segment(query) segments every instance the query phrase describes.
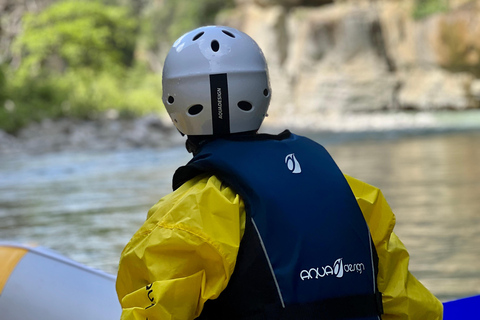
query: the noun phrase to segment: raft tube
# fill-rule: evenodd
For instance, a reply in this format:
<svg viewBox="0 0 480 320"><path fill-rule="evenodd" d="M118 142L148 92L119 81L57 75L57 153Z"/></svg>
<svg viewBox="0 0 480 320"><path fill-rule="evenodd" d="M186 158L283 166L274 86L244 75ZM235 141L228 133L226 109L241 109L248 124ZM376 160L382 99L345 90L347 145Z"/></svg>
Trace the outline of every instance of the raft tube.
<svg viewBox="0 0 480 320"><path fill-rule="evenodd" d="M2 319L17 320L84 320L88 319L103 320L119 319L121 314L121 308L116 295L115 286L115 276L80 264L43 247L34 247L10 243L0 242L0 314Z"/></svg>
<svg viewBox="0 0 480 320"><path fill-rule="evenodd" d="M469 297L447 302L444 303L444 313L443 320L461 320L480 319L480 295Z"/></svg>

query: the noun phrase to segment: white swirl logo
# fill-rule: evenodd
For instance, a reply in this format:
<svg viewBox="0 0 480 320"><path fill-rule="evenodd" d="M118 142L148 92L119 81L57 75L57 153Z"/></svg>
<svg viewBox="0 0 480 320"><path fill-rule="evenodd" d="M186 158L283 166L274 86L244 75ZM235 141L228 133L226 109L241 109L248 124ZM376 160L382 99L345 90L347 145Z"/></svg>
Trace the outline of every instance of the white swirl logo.
<svg viewBox="0 0 480 320"><path fill-rule="evenodd" d="M335 274L337 278L342 278L343 276L344 269L343 264L342 258L338 258L334 263L334 274Z"/></svg>
<svg viewBox="0 0 480 320"><path fill-rule="evenodd" d="M301 173L301 168L300 164L293 153L288 155L287 155L285 159L285 163L287 166L288 170L295 174Z"/></svg>

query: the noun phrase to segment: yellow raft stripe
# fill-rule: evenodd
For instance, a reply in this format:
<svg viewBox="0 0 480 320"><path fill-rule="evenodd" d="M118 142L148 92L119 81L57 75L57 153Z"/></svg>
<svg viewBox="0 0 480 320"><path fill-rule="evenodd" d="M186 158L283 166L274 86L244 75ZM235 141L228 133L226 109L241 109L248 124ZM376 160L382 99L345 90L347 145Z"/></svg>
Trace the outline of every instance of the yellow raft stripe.
<svg viewBox="0 0 480 320"><path fill-rule="evenodd" d="M18 263L28 251L28 250L24 248L10 247L0 247L0 294L1 294L6 283L8 279Z"/></svg>

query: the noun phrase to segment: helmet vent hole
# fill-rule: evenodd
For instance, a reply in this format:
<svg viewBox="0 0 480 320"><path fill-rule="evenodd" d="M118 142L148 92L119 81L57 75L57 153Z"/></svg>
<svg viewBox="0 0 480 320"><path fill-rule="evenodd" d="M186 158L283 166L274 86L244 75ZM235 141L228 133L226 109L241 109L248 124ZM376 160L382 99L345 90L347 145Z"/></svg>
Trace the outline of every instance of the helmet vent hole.
<svg viewBox="0 0 480 320"><path fill-rule="evenodd" d="M169 104L173 104L175 100L173 96L168 96L167 101Z"/></svg>
<svg viewBox="0 0 480 320"><path fill-rule="evenodd" d="M269 93L269 90L268 89L264 89L263 93L265 97L268 97Z"/></svg>
<svg viewBox="0 0 480 320"><path fill-rule="evenodd" d="M203 106L199 104L191 106L188 110L188 114L192 116L197 115L203 110Z"/></svg>
<svg viewBox="0 0 480 320"><path fill-rule="evenodd" d="M222 30L223 33L232 38L235 38L235 35L230 32L226 30Z"/></svg>
<svg viewBox="0 0 480 320"><path fill-rule="evenodd" d="M192 40L195 41L199 39L204 33L205 32L201 32L196 35L195 36Z"/></svg>
<svg viewBox="0 0 480 320"><path fill-rule="evenodd" d="M246 111L251 111L253 108L252 104L250 102L244 101L239 101L237 105L241 110Z"/></svg>
<svg viewBox="0 0 480 320"><path fill-rule="evenodd" d="M220 47L220 45L218 41L217 40L213 40L211 43L211 47L214 52L215 52L219 51Z"/></svg>

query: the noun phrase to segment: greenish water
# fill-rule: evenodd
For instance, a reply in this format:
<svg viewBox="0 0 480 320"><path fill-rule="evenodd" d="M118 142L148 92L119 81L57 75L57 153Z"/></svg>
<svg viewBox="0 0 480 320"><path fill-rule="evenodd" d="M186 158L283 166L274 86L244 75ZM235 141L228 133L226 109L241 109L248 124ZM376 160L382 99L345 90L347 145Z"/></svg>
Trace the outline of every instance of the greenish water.
<svg viewBox="0 0 480 320"><path fill-rule="evenodd" d="M415 136L386 140L379 140L350 143L332 146L329 150L344 172L381 188L397 218L396 232L407 247L411 255L410 266L413 273L433 292L443 300L472 295L480 293L480 132L471 132Z"/></svg>
<svg viewBox="0 0 480 320"><path fill-rule="evenodd" d="M411 271L442 300L446 300L480 293L480 131L461 131L457 132L390 132L371 134L335 134L317 133L308 135L325 145L345 173L381 188L397 217L396 231L411 253ZM32 243L51 248L79 262L113 273L117 270L118 258L123 247L144 220L148 209L162 196L170 192L171 178L175 169L189 160L190 156L180 147L164 150L136 150L95 153L83 152L0 157L0 240Z"/></svg>

